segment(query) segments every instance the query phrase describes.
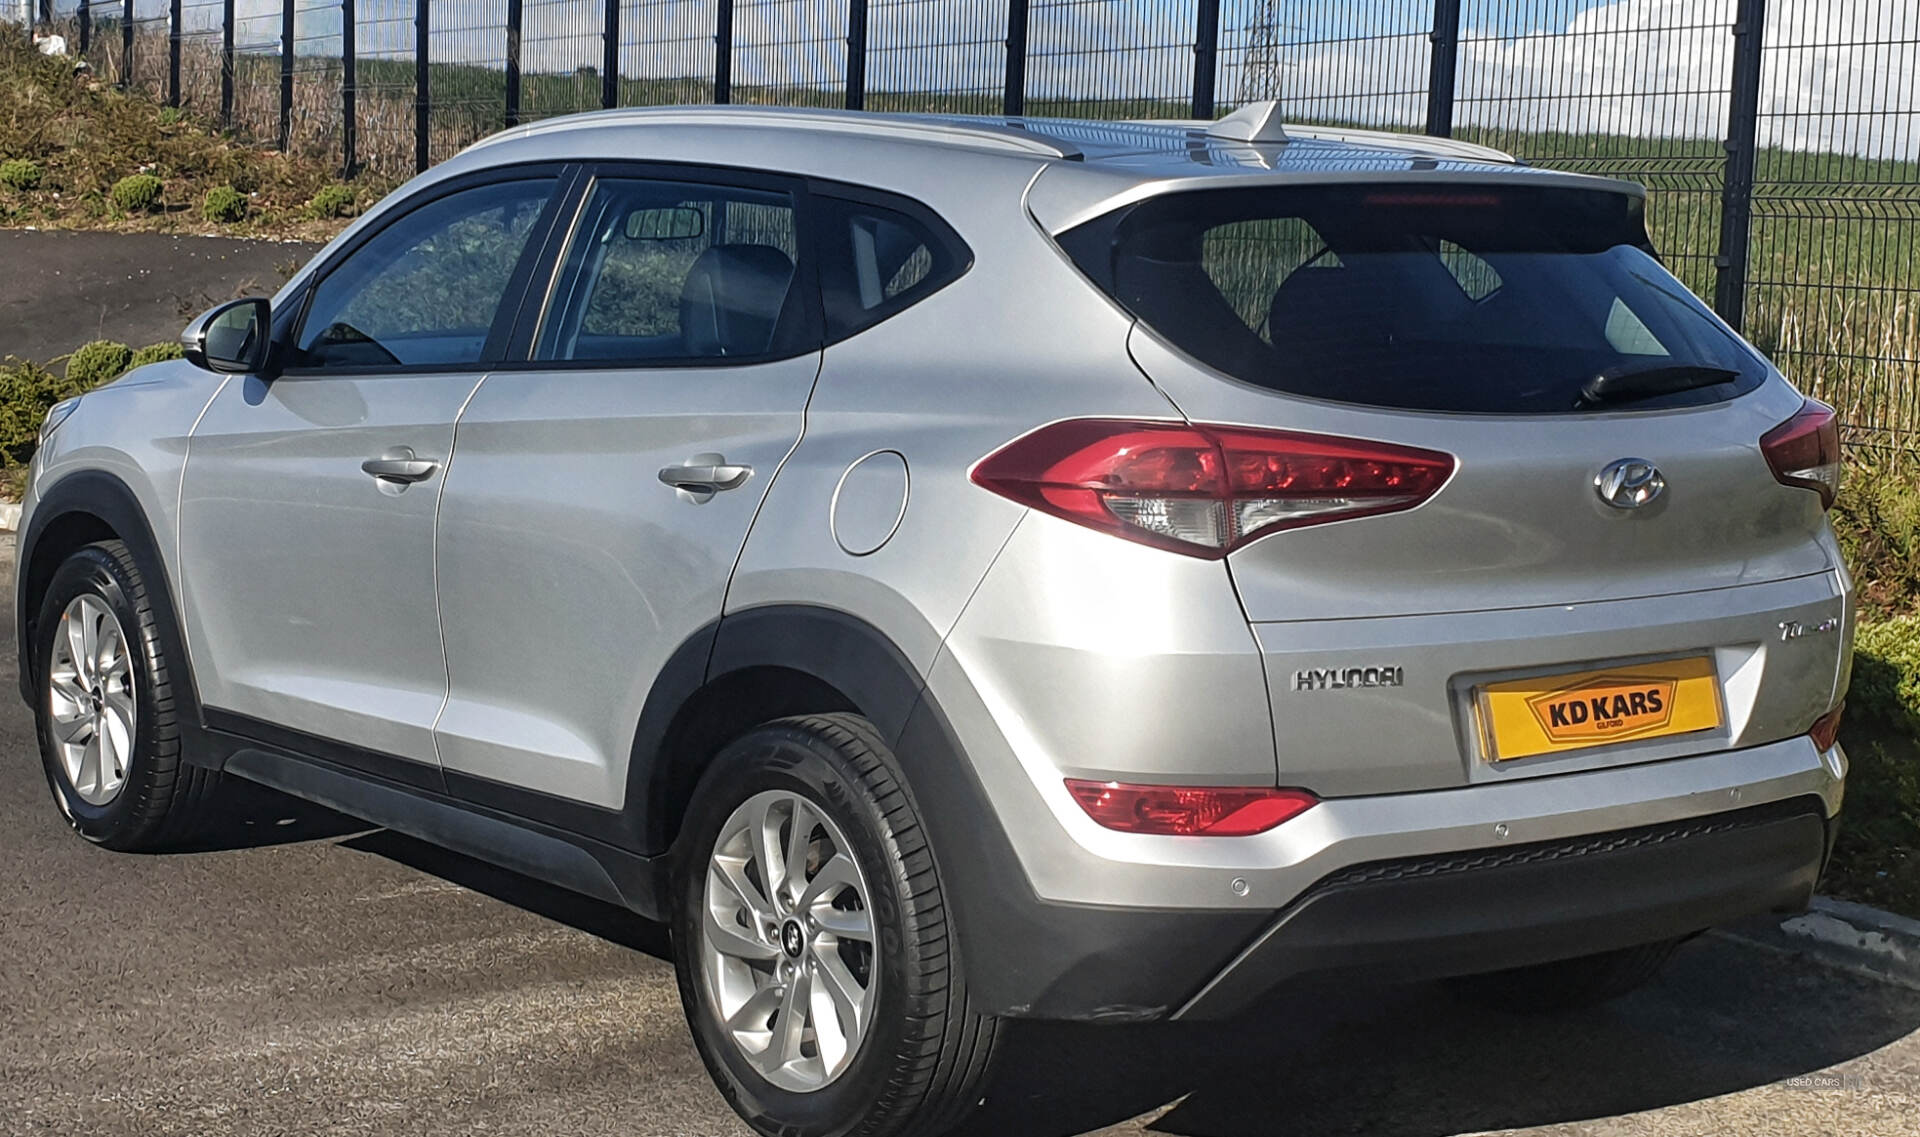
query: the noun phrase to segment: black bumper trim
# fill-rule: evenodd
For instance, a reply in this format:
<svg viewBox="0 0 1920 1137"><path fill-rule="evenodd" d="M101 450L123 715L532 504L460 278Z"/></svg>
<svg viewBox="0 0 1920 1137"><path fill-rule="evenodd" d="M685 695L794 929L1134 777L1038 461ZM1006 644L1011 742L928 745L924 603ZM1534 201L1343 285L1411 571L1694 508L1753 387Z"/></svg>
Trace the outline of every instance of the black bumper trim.
<svg viewBox="0 0 1920 1137"><path fill-rule="evenodd" d="M1804 909L1816 885L1829 848L1828 824L1820 798L1806 797L1671 823L1558 840L1368 863L1337 870L1310 888L1173 1016L1182 1019L1218 1019L1240 1011L1286 980L1310 973L1347 973L1394 980L1424 979L1517 967L1682 936L1747 915Z"/></svg>

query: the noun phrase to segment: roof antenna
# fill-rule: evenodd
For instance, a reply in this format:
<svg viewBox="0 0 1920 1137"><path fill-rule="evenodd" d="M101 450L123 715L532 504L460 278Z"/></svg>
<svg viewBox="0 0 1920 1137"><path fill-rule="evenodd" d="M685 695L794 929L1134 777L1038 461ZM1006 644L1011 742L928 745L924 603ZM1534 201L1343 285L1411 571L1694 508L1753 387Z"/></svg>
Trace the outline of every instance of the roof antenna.
<svg viewBox="0 0 1920 1137"><path fill-rule="evenodd" d="M1287 144L1290 140L1284 127L1278 102L1274 100L1261 100L1244 104L1238 109L1208 126L1205 133L1210 137L1257 144Z"/></svg>

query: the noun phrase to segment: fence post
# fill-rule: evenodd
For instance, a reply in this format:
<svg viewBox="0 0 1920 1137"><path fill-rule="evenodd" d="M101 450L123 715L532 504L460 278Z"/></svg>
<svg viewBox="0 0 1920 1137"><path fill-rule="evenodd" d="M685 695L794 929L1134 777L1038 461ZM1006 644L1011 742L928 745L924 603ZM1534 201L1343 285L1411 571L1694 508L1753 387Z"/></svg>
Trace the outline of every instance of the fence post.
<svg viewBox="0 0 1920 1137"><path fill-rule="evenodd" d="M179 108L181 99L182 0L169 0L169 33L167 87L167 101L169 106Z"/></svg>
<svg viewBox="0 0 1920 1137"><path fill-rule="evenodd" d="M78 29L79 53L84 57L90 47L91 35L91 15L88 0L80 0L77 11L78 21Z"/></svg>
<svg viewBox="0 0 1920 1137"><path fill-rule="evenodd" d="M342 177L352 177L357 163L357 138L355 10L355 0L341 0L342 40L342 80L341 93L342 115Z"/></svg>
<svg viewBox="0 0 1920 1137"><path fill-rule="evenodd" d="M1003 111L1007 116L1019 116L1025 113L1024 102L1028 48L1029 0L1009 0L1006 40L1006 57Z"/></svg>
<svg viewBox="0 0 1920 1137"><path fill-rule="evenodd" d="M521 89L521 46L523 22L523 0L507 0L506 17L505 94L504 126L511 127L518 125L520 117Z"/></svg>
<svg viewBox="0 0 1920 1137"><path fill-rule="evenodd" d="M220 116L223 129L231 129L233 124L234 79L235 57L235 0L223 0L220 93Z"/></svg>
<svg viewBox="0 0 1920 1137"><path fill-rule="evenodd" d="M850 110L864 109L868 31L868 0L849 0L848 15L846 96L845 105Z"/></svg>
<svg viewBox="0 0 1920 1137"><path fill-rule="evenodd" d="M1729 131L1725 146L1727 161L1723 187L1721 228L1716 267L1715 309L1734 330L1742 329L1745 309L1757 139L1758 97L1762 74L1765 0L1739 0L1733 30L1735 44L1729 112Z"/></svg>
<svg viewBox="0 0 1920 1137"><path fill-rule="evenodd" d="M1192 115L1195 119L1208 120L1215 118L1218 49L1220 33L1220 0L1198 0L1192 93Z"/></svg>
<svg viewBox="0 0 1920 1137"><path fill-rule="evenodd" d="M50 25L53 19L53 0L40 0L39 7L39 22L44 25Z"/></svg>
<svg viewBox="0 0 1920 1137"><path fill-rule="evenodd" d="M294 79L295 24L295 0L281 0L282 5L278 148L283 152L290 149Z"/></svg>
<svg viewBox="0 0 1920 1137"><path fill-rule="evenodd" d="M1451 137L1453 132L1461 17L1461 0L1436 0L1434 26L1430 36L1431 51L1426 134L1438 137Z"/></svg>
<svg viewBox="0 0 1920 1137"><path fill-rule="evenodd" d="M716 17L714 102L723 105L731 103L731 67L734 7L734 0L718 0Z"/></svg>
<svg viewBox="0 0 1920 1137"><path fill-rule="evenodd" d="M603 38L603 59L601 104L604 109L612 109L618 105L619 93L620 52L619 47L620 21L620 0L605 0L605 24Z"/></svg>
<svg viewBox="0 0 1920 1137"><path fill-rule="evenodd" d="M121 73L119 77L119 85L122 90L131 90L133 79L134 24L135 12L134 0L124 0L123 6L121 35L122 47Z"/></svg>
<svg viewBox="0 0 1920 1137"><path fill-rule="evenodd" d="M415 150L416 172L423 172L429 165L429 135L431 104L431 89L429 68L430 54L430 0L416 0L415 80L416 86L415 111Z"/></svg>

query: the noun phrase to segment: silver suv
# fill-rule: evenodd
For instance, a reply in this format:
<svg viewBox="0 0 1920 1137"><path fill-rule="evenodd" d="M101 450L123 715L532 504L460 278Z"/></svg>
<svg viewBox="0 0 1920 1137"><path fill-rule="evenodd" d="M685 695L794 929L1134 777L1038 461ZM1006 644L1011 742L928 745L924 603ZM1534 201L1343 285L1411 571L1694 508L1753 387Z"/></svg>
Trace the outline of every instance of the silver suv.
<svg viewBox="0 0 1920 1137"><path fill-rule="evenodd" d="M1825 516L1840 472L1836 425L1659 265L1636 185L1528 168L1497 152L1444 140L1284 127L1266 103L1213 123L1105 123L714 108L610 111L508 130L427 173L362 217L274 297L217 307L187 329L185 354L52 410L30 479L17 588L23 678L55 800L78 834L116 849L149 849L186 831L223 775L254 780L669 922L692 1035L727 1100L761 1132L816 1137L940 1132L977 1103L1001 1022L1016 1017L1118 1022L1223 1018L1305 974L1451 977L1480 998L1541 1008L1609 997L1649 978L1678 940L1723 920L1804 905L1826 860L1847 766L1834 734L1848 675L1851 585Z"/></svg>

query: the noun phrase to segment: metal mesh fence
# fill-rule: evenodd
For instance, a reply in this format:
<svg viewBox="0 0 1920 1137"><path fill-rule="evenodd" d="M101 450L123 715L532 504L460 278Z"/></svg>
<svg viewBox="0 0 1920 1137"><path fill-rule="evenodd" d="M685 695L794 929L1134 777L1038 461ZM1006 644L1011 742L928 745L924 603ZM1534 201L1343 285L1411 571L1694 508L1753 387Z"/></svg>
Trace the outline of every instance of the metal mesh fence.
<svg viewBox="0 0 1920 1137"><path fill-rule="evenodd" d="M1026 69L1026 109L1029 114L1103 118L1186 117L1190 112L1198 15L1195 5L1166 4L1155 0L1033 0L1029 16L1029 51Z"/></svg>
<svg viewBox="0 0 1920 1137"><path fill-rule="evenodd" d="M1257 98L1279 98L1292 122L1448 134L1496 146L1537 165L1636 180L1650 187L1649 227L1669 265L1809 388L1838 405L1856 437L1882 444L1920 444L1920 4L1912 0L1721 0L1693 3L1636 0L134 0L130 26L126 0L53 0L53 24L102 79L229 123L250 142L286 144L297 151L396 174L437 159L504 125L605 106L734 101L917 111L1193 118ZM284 6L291 5L292 82L283 95Z"/></svg>
<svg viewBox="0 0 1920 1137"><path fill-rule="evenodd" d="M1778 7L1765 29L1746 330L1803 387L1836 404L1858 444L1913 446L1920 421L1920 181L1920 8L1910 0L1861 0L1843 5Z"/></svg>
<svg viewBox="0 0 1920 1137"><path fill-rule="evenodd" d="M742 103L811 106L844 106L848 71L847 46L850 6L845 0L734 0L731 101Z"/></svg>

